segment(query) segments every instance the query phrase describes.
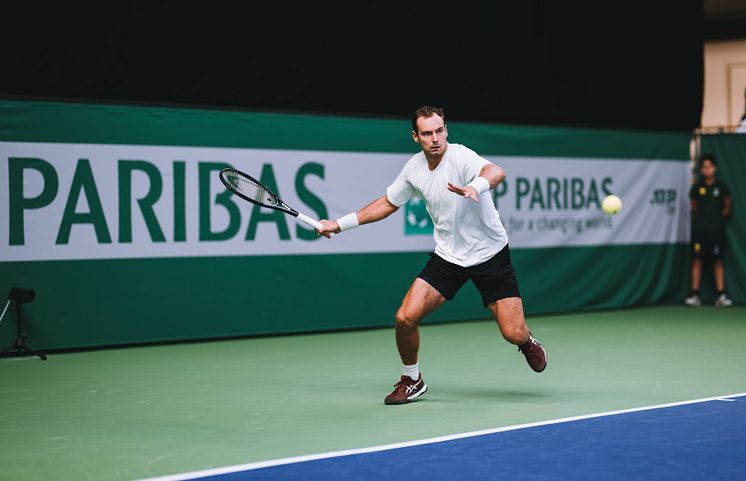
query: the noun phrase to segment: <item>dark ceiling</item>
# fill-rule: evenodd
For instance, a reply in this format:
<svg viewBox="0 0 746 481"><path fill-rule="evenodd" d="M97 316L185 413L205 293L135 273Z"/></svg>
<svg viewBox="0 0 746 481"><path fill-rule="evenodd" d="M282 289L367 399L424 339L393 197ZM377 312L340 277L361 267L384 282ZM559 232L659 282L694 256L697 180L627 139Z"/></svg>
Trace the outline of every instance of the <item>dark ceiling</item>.
<svg viewBox="0 0 746 481"><path fill-rule="evenodd" d="M705 21L704 34L704 40L746 39L746 0L704 0L704 17Z"/></svg>
<svg viewBox="0 0 746 481"><path fill-rule="evenodd" d="M99 2L94 6L60 2L48 4L40 12L34 2L11 2L0 36L0 44L8 47L3 53L0 97L226 108L407 118L421 104L445 105L452 120L652 130L688 131L700 125L703 84L703 0L599 2L550 2L543 0L481 2L478 10L468 2L456 2L443 9L410 2L349 2L341 9L336 2L303 2L290 8L282 2L237 2L230 8L153 0L138 2ZM714 30L723 34L736 28L731 26L737 12L746 11L739 1L707 1Z"/></svg>

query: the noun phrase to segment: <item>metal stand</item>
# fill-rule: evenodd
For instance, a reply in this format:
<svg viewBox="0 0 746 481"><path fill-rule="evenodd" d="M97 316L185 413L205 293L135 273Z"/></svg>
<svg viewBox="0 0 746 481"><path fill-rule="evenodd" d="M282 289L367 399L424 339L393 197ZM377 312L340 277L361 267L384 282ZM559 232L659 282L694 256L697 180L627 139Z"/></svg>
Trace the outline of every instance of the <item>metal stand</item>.
<svg viewBox="0 0 746 481"><path fill-rule="evenodd" d="M31 355L37 356L42 360L47 360L47 356L44 354L28 347L25 342L27 338L22 333L22 316L21 305L25 302L29 302L33 300L35 294L33 290L15 288L10 290L9 298L2 315L0 315L0 322L11 301L15 301L16 313L16 338L13 347L0 352L0 356Z"/></svg>

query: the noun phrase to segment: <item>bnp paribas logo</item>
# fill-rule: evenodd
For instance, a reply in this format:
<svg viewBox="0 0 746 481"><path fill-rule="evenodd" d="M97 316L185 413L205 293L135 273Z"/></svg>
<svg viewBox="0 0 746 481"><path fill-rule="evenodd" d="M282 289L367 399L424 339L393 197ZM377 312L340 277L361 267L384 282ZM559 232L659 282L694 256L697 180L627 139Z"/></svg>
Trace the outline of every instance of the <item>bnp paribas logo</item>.
<svg viewBox="0 0 746 481"><path fill-rule="evenodd" d="M405 205L405 235L432 235L434 229L432 221L426 209L425 202L419 198L414 198Z"/></svg>

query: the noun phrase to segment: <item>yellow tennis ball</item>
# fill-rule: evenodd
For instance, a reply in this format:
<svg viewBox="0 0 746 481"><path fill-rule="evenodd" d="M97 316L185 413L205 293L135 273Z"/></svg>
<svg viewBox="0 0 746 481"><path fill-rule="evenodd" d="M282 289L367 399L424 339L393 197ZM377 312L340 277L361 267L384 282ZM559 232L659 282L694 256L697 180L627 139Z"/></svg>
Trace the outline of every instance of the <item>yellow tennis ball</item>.
<svg viewBox="0 0 746 481"><path fill-rule="evenodd" d="M602 204L602 209L606 214L613 215L620 211L622 207L622 201L618 196L614 195L609 195L603 199Z"/></svg>

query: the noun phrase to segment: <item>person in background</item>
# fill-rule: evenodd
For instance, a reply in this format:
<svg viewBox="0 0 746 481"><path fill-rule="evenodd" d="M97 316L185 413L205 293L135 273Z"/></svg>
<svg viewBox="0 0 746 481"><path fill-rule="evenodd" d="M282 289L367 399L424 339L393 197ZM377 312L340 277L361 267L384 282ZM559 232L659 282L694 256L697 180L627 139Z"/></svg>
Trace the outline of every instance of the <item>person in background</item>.
<svg viewBox="0 0 746 481"><path fill-rule="evenodd" d="M691 289L690 296L685 299L685 305L692 307L697 307L701 305L699 293L703 263L707 260L712 261L717 293L715 307L728 307L732 305L732 300L728 298L725 292L723 257L725 246L725 224L731 213L732 205L730 190L727 184L716 177L716 162L714 156L709 153L701 157L700 166L701 178L693 185L690 192L692 220L691 243L692 248Z"/></svg>

